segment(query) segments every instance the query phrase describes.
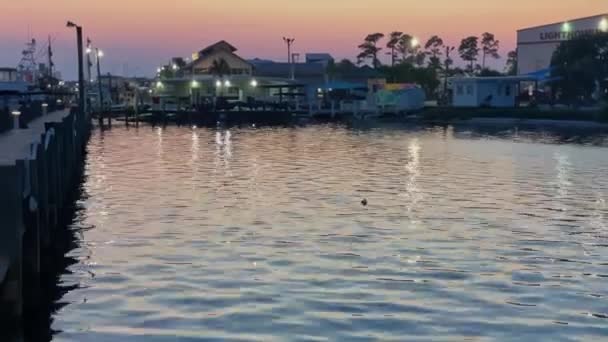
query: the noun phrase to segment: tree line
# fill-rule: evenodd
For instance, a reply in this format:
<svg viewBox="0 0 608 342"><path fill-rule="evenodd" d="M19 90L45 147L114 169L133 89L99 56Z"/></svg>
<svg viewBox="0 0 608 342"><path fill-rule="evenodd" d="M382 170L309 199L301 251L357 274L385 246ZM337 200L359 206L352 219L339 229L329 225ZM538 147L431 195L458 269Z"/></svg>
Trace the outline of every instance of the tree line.
<svg viewBox="0 0 608 342"><path fill-rule="evenodd" d="M358 47L360 51L357 57L358 64L367 63L378 69L382 66L380 58L382 51L386 48L386 53L390 58L390 67L404 63L412 64L419 67L427 66L436 69L440 69L446 65L453 65L453 59L447 54L456 48L447 46L440 36L434 35L425 42L421 42L411 35L397 30L386 35L378 32L367 35ZM488 59L499 59L500 42L493 33L485 32L480 37L470 36L462 39L457 49L458 54L462 60L466 62L466 71L470 73L479 72L487 68ZM511 69L517 54L513 51L508 54L507 70ZM381 42L386 37L385 45Z"/></svg>
<svg viewBox="0 0 608 342"><path fill-rule="evenodd" d="M358 47L357 64L368 64L385 75L389 82L414 82L420 84L430 97L434 96L440 83L440 76L452 76L458 74L467 74L483 76L495 76L503 74L486 66L489 59L499 59L500 42L493 33L485 32L480 37L470 36L462 39L458 47L447 45L440 36L434 35L424 42L419 41L412 35L399 31L395 31L386 35L379 32L368 34ZM514 50L507 54L507 64L504 71L508 74L515 74L517 69L517 54ZM456 53L466 64L466 68L454 67L453 57ZM389 56L390 65L383 65L380 60L383 53ZM348 61L343 61L337 64L337 70L341 66L348 67Z"/></svg>

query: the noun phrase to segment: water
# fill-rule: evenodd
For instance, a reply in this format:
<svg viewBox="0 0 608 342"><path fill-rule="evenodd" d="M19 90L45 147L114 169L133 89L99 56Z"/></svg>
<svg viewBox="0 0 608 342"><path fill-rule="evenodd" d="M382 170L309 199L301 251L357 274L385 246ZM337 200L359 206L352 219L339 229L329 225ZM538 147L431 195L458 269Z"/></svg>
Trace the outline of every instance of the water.
<svg viewBox="0 0 608 342"><path fill-rule="evenodd" d="M449 341L532 340L570 341L608 339L608 137L595 134L586 138L542 132L495 131L490 134L474 130L446 128L393 128L355 129L337 126L214 129L182 127L126 129L116 125L111 131L95 131L88 148L85 194L78 204L81 208L74 226L79 246L69 254L78 261L61 277L61 286L78 286L59 300L64 306L53 315L56 341L191 341L208 340L289 341L445 340Z"/></svg>

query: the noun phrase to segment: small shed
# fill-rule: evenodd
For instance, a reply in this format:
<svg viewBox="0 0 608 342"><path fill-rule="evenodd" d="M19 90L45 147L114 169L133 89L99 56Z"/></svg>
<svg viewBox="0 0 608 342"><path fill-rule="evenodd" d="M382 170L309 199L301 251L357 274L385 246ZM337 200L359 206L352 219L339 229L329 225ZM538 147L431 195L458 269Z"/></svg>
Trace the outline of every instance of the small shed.
<svg viewBox="0 0 608 342"><path fill-rule="evenodd" d="M516 107L516 98L520 91L520 83L526 81L534 81L534 77L524 76L502 76L500 77L459 77L451 79L452 91L452 105L456 107Z"/></svg>

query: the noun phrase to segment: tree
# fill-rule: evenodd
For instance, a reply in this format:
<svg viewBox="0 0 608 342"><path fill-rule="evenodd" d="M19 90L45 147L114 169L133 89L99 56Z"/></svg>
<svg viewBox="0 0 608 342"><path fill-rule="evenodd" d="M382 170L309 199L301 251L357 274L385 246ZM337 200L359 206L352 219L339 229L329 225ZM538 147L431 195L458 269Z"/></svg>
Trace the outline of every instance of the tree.
<svg viewBox="0 0 608 342"><path fill-rule="evenodd" d="M401 56L401 62L411 64L417 64L421 67L424 63L425 56L421 56L420 47L416 39L412 36L408 34L403 34L401 37L397 46L397 50Z"/></svg>
<svg viewBox="0 0 608 342"><path fill-rule="evenodd" d="M434 96L440 83L435 70L427 67L425 68L416 67L409 63L401 63L394 66L383 66L380 70L388 80L398 83L415 83L421 86L429 97Z"/></svg>
<svg viewBox="0 0 608 342"><path fill-rule="evenodd" d="M509 75L515 75L517 74L518 64L518 54L517 50L511 50L507 55L507 59L505 69L506 74Z"/></svg>
<svg viewBox="0 0 608 342"><path fill-rule="evenodd" d="M561 93L563 98L572 102L580 99L589 98L594 92L598 83L608 77L608 33L603 33L594 35L582 36L579 38L562 42L553 54L551 63L552 69L552 74L557 80L554 84L557 92Z"/></svg>
<svg viewBox="0 0 608 342"><path fill-rule="evenodd" d="M354 63L347 59L344 59L337 63L330 63L327 68L327 71L330 77L332 78L356 73L357 67Z"/></svg>
<svg viewBox="0 0 608 342"><path fill-rule="evenodd" d="M429 57L429 66L438 71L441 67L441 63L440 56L441 58L444 45L443 41L438 35L434 35L426 42L425 47L426 52Z"/></svg>
<svg viewBox="0 0 608 342"><path fill-rule="evenodd" d="M500 43L499 40L496 40L494 34L487 32L482 34L481 44L482 54L482 63L481 68L485 70L486 64L486 57L489 56L496 59L500 58L500 55L498 53Z"/></svg>
<svg viewBox="0 0 608 342"><path fill-rule="evenodd" d="M390 33L389 37L389 41L387 42L387 46L390 50L390 52L388 53L391 57L391 66L394 66L397 58L397 48L401 39L402 35L403 37L403 32L395 31Z"/></svg>
<svg viewBox="0 0 608 342"><path fill-rule="evenodd" d="M209 73L218 77L221 78L231 73L231 69L229 65L225 59L224 58L214 59L209 69Z"/></svg>
<svg viewBox="0 0 608 342"><path fill-rule="evenodd" d="M478 40L477 36L470 36L463 39L458 49L460 57L466 62L470 63L467 68L467 71L471 73L474 71L474 65L478 58L479 53Z"/></svg>
<svg viewBox="0 0 608 342"><path fill-rule="evenodd" d="M378 53L383 49L377 46L379 41L385 36L381 33L374 33L366 36L363 43L358 46L361 51L357 57L358 62L361 63L366 59L370 59L374 68L378 68L381 64L378 58Z"/></svg>

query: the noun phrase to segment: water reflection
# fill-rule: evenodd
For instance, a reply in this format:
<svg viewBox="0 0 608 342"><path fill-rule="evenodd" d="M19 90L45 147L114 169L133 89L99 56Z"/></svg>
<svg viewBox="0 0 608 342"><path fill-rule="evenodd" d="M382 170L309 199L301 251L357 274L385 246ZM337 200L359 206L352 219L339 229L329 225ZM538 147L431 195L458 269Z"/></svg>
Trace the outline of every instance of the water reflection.
<svg viewBox="0 0 608 342"><path fill-rule="evenodd" d="M413 337L430 340L534 340L541 336L549 340L605 339L608 260L605 200L608 188L605 136L589 134L581 145L556 134L524 131L513 132L441 127L367 127L359 129L322 125L296 128L271 127L251 128L142 128L134 132L117 127L92 137L88 152L86 193L77 225L84 228L71 255L78 261L61 279L61 283L84 285L66 293L60 302L69 303L52 316L58 341L271 340L401 340ZM369 198L369 206L361 206L361 198Z"/></svg>
<svg viewBox="0 0 608 342"><path fill-rule="evenodd" d="M409 160L405 167L407 174L406 186L404 196L407 204L406 208L411 220L415 221L412 216L413 209L422 198L422 194L419 188L418 189L417 179L420 175L420 153L421 147L418 139L416 138L410 140L408 147Z"/></svg>

